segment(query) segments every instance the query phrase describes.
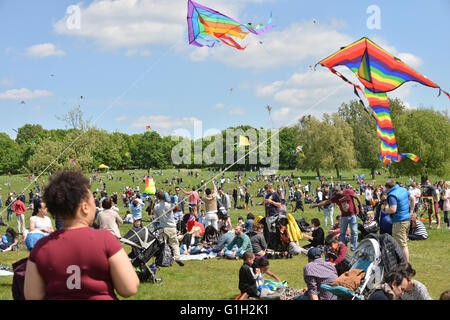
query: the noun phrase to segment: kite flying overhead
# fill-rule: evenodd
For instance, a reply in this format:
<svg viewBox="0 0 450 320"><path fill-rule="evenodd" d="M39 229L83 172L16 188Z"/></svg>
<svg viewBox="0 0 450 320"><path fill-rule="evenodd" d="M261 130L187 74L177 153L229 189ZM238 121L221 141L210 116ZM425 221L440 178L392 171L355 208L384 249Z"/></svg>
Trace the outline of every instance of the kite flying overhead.
<svg viewBox="0 0 450 320"><path fill-rule="evenodd" d="M358 97L362 105L364 105L358 93L357 89L364 93L374 113L374 117L377 122L377 134L381 140L381 152L380 157L384 164L388 164L392 161L397 162L406 157L416 162L420 159L416 155L408 153L399 155L393 126L390 114L390 110L386 93L396 89L404 83L410 81L414 81L430 87L439 88L440 92L443 92L450 98L449 94L441 89L438 85L434 83L405 64L399 59L393 56L384 50L367 38L363 38L344 48L318 63L323 66L328 68L332 72L354 87L354 92ZM350 70L354 72L365 88L365 91L358 85L351 82L333 68L340 65L347 66Z"/></svg>
<svg viewBox="0 0 450 320"><path fill-rule="evenodd" d="M189 43L196 46L201 47L205 46L212 47L217 43L221 42L227 45L235 48L239 50L243 50L247 47L243 47L236 42L232 37L243 39L250 33L258 35L262 34L271 27L271 17L266 25L261 25L253 26L250 24L244 24L225 15L219 12L192 1L188 0L188 12L187 19L188 27ZM200 39L203 43L199 43Z"/></svg>
<svg viewBox="0 0 450 320"><path fill-rule="evenodd" d="M306 115L302 116L301 120L299 121L303 124L310 124L311 122L311 115L307 115L305 116Z"/></svg>

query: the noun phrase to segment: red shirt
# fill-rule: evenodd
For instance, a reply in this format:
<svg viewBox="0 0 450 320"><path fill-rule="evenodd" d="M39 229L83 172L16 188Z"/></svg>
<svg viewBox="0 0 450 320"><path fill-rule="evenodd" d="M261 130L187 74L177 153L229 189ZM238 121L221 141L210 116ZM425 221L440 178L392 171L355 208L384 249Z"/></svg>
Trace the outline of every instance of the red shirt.
<svg viewBox="0 0 450 320"><path fill-rule="evenodd" d="M122 245L112 233L107 230L97 230L87 227L68 230L62 229L54 232L38 241L32 250L29 259L36 264L39 272L46 284L47 298L55 300L117 300L110 275L108 259L122 249Z"/></svg>
<svg viewBox="0 0 450 320"><path fill-rule="evenodd" d="M353 201L353 196L351 195L356 196L353 190L349 189L344 189L341 195L338 198L338 195L335 195L330 199L332 203L334 203L338 205L340 209L342 216L351 216L355 214L356 212L356 207Z"/></svg>
<svg viewBox="0 0 450 320"><path fill-rule="evenodd" d="M24 213L27 209L23 202L19 200L18 200L14 202L13 207L13 211L18 215L24 214Z"/></svg>

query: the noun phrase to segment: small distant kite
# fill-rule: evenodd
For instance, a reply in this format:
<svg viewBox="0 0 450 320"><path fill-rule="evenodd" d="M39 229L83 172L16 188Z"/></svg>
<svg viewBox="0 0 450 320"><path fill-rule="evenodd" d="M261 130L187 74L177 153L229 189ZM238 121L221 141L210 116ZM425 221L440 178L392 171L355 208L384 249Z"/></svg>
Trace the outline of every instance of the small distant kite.
<svg viewBox="0 0 450 320"><path fill-rule="evenodd" d="M303 145L299 145L301 146L298 146L293 150L292 151L293 154L296 154L303 153Z"/></svg>
<svg viewBox="0 0 450 320"><path fill-rule="evenodd" d="M125 154L126 157L129 157L130 155L129 151L128 153L127 151Z"/></svg>
<svg viewBox="0 0 450 320"><path fill-rule="evenodd" d="M146 130L151 130L151 126L149 124L147 127L146 125Z"/></svg>
<svg viewBox="0 0 450 320"><path fill-rule="evenodd" d="M318 22L314 19L313 18L313 23L316 24Z"/></svg>
<svg viewBox="0 0 450 320"><path fill-rule="evenodd" d="M233 88L231 88L229 90L231 94L233 92Z"/></svg>
<svg viewBox="0 0 450 320"><path fill-rule="evenodd" d="M82 96L80 96L80 99L84 99L84 97Z"/></svg>
<svg viewBox="0 0 450 320"><path fill-rule="evenodd" d="M187 19L189 40L189 44L201 47L212 47L217 43L223 43L239 50L243 50L247 47L243 47L236 42L232 37L243 39L250 33L257 35L264 33L267 30L272 27L271 23L272 17L268 21L267 25L258 25L253 27L251 24L244 24L225 15L217 11L192 1L188 0L188 10ZM200 39L202 43L199 42Z"/></svg>
<svg viewBox="0 0 450 320"><path fill-rule="evenodd" d="M305 124L310 124L311 122L311 115L306 115L302 116L302 117L300 121L301 123L307 125Z"/></svg>
<svg viewBox="0 0 450 320"><path fill-rule="evenodd" d="M50 74L50 77L54 77L55 75L54 74Z"/></svg>
<svg viewBox="0 0 450 320"><path fill-rule="evenodd" d="M21 101L20 104L25 104L25 101Z"/></svg>

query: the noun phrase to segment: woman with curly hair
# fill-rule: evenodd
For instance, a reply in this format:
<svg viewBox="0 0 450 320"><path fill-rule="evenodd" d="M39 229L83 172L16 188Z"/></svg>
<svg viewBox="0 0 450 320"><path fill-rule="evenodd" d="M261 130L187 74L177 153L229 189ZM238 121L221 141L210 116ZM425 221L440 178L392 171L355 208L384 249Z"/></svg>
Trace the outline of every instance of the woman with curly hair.
<svg viewBox="0 0 450 320"><path fill-rule="evenodd" d="M50 299L57 300L61 299L82 300L116 300L115 290L120 296L127 298L137 293L139 280L122 246L116 237L107 230L96 230L90 227L94 220L96 208L93 196L89 189L89 180L79 171L72 170L61 172L53 176L44 191L43 200L52 216L63 220L63 228L52 233L48 236L39 240L31 252L27 265L25 279L25 299L30 300Z"/></svg>

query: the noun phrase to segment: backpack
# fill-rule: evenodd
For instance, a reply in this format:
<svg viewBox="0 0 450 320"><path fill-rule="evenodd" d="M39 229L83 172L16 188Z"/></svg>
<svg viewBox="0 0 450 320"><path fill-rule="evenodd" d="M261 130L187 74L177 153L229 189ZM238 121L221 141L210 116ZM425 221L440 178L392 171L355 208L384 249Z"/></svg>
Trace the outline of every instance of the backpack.
<svg viewBox="0 0 450 320"><path fill-rule="evenodd" d="M162 243L161 246L160 250L155 262L157 266L162 267L168 267L172 266L173 260L173 258L170 246L166 243Z"/></svg>

